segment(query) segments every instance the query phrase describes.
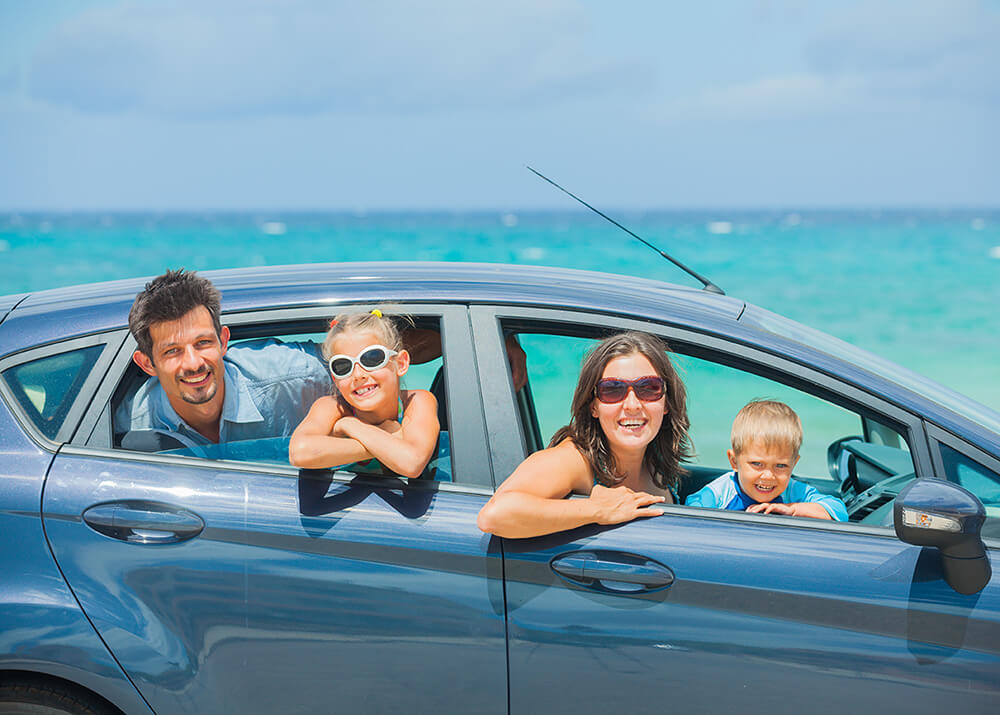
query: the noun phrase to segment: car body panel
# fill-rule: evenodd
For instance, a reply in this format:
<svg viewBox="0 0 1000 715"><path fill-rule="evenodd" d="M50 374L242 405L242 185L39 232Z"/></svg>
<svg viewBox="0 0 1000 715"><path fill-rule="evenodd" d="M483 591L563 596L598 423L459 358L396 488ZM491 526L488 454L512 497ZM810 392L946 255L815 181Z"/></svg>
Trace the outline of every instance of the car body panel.
<svg viewBox="0 0 1000 715"><path fill-rule="evenodd" d="M3 547L0 552L0 670L51 675L84 685L130 714L150 711L83 614L52 557L40 517L44 474L54 456L22 433L6 407L0 401L0 451L4 456L0 486L0 532L3 536Z"/></svg>
<svg viewBox="0 0 1000 715"><path fill-rule="evenodd" d="M459 697L472 711L504 712L506 699L503 589L500 552L487 553L488 538L475 527L475 515L488 497L447 491L435 483L404 485L400 480L340 482L319 476L299 478L293 469L278 473L110 459L68 454L56 458L46 488L45 519L54 554L84 610L155 711L314 712L336 706L347 711L446 711ZM93 531L80 516L93 505L153 502L198 515L206 526L200 534L174 544L130 543Z"/></svg>
<svg viewBox="0 0 1000 715"><path fill-rule="evenodd" d="M644 710L663 697L691 712L895 711L904 702L908 712L942 712L961 702L964 712L989 712L1000 699L1000 592L995 583L971 597L958 594L943 581L936 551L909 546L886 534L876 535L784 518L725 513L709 516L693 508L667 507L662 516L614 527L588 527L536 539L504 540L510 647L511 712ZM616 594L568 581L554 572L550 562L571 551L596 551L633 554L657 561L671 570L676 580L666 588L633 594ZM573 687L552 687L570 681Z"/></svg>

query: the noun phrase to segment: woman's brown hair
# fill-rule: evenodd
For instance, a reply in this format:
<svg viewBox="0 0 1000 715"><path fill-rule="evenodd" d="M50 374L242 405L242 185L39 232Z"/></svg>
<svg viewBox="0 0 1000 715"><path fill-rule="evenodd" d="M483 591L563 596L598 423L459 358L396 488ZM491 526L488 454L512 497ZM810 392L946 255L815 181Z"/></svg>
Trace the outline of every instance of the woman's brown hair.
<svg viewBox="0 0 1000 715"><path fill-rule="evenodd" d="M666 404L663 422L658 433L646 448L644 463L658 487L665 489L677 488L684 471L679 464L693 456L688 434L689 422L686 410L686 394L685 389L668 356L668 347L661 339L644 332L631 331L614 335L601 341L586 355L572 403L570 423L556 432L550 443L550 448L569 437L589 464L596 479L607 487L619 484L624 478L609 447L599 422L592 414L591 407L596 395L596 387L608 363L616 358L637 353L647 358L656 372L664 381Z"/></svg>

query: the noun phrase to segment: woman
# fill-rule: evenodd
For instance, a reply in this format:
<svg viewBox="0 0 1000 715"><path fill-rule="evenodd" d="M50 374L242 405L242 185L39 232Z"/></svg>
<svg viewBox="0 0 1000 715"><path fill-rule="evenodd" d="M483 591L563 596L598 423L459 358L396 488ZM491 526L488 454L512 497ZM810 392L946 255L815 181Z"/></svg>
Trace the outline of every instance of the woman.
<svg viewBox="0 0 1000 715"><path fill-rule="evenodd" d="M666 345L654 336L639 332L627 332L604 339L586 356L573 400L571 423L555 433L548 448L530 455L499 488L479 514L477 522L481 530L504 537L523 538L556 532L591 523L613 524L662 513L649 505L662 502L677 503L676 489L682 470L679 462L691 457L684 387L668 358ZM568 494L587 494L587 499L564 499Z"/></svg>

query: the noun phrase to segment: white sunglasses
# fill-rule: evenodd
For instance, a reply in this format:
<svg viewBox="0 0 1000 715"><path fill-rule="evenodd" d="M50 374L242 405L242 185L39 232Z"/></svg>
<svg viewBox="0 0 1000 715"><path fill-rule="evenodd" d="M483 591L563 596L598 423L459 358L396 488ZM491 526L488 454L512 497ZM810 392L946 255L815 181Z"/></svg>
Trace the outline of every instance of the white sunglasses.
<svg viewBox="0 0 1000 715"><path fill-rule="evenodd" d="M353 373L355 364L360 365L365 371L373 371L386 366L392 357L396 356L398 352L384 346L376 344L365 348L355 357L343 354L332 355L328 362L329 370L334 377L340 379L346 378Z"/></svg>

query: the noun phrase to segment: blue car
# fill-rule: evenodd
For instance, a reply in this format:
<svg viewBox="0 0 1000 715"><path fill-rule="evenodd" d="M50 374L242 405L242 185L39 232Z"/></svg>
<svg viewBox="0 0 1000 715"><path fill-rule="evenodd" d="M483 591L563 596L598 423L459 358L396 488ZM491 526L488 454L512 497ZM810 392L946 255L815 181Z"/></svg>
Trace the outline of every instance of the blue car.
<svg viewBox="0 0 1000 715"><path fill-rule="evenodd" d="M998 712L1000 706L1000 539L1000 415L913 373L736 298L635 278L557 269L493 265L374 263L264 268L205 273L220 289L232 340L320 340L333 313L391 305L442 336L442 356L409 372L407 386L437 393L443 432L434 476L405 480L364 464L327 471L298 470L288 464L287 437L199 447L149 442L124 428L121 418L146 377L133 362L127 312L145 281L124 281L0 298L0 713L25 705L84 713L549 712ZM626 329L646 330L667 340L685 382L697 457L687 467L681 498L730 469L725 454L732 417L756 396L784 400L800 414L806 433L796 477L846 502L848 523L668 505L660 517L610 527L596 525L531 539L503 539L480 532L475 518L496 487L566 421L582 354L601 337ZM527 353L528 384L515 391L504 345L513 334Z"/></svg>

